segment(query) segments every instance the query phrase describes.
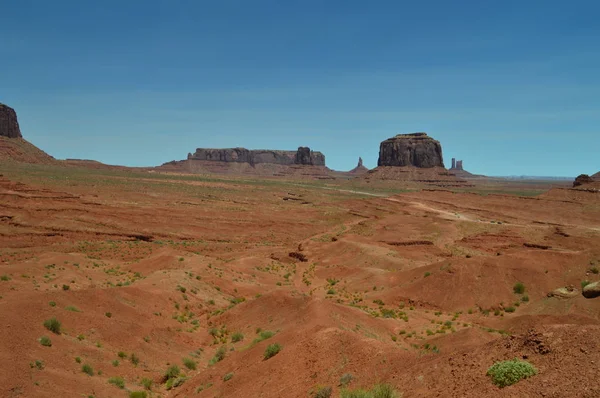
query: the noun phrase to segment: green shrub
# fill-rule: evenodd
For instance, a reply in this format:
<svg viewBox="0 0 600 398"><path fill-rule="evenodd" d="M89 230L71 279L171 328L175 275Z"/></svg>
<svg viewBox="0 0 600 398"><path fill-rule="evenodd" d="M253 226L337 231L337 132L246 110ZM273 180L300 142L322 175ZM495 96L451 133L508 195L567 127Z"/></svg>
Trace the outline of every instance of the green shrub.
<svg viewBox="0 0 600 398"><path fill-rule="evenodd" d="M226 348L225 346L221 346L215 353L214 357L209 361L209 364L212 365L223 360L225 358L226 354Z"/></svg>
<svg viewBox="0 0 600 398"><path fill-rule="evenodd" d="M49 304L51 307L55 307L56 306L56 302L52 301L50 301Z"/></svg>
<svg viewBox="0 0 600 398"><path fill-rule="evenodd" d="M147 394L146 391L133 391L129 393L129 398L147 398Z"/></svg>
<svg viewBox="0 0 600 398"><path fill-rule="evenodd" d="M336 293L337 292L333 289L328 289L327 291L327 295L335 295Z"/></svg>
<svg viewBox="0 0 600 398"><path fill-rule="evenodd" d="M112 364L114 367L118 367L119 366L119 362L118 360L114 360L113 359Z"/></svg>
<svg viewBox="0 0 600 398"><path fill-rule="evenodd" d="M46 320L43 325L47 329L52 332L56 334L60 334L61 332L61 324L57 319L53 317L53 318Z"/></svg>
<svg viewBox="0 0 600 398"><path fill-rule="evenodd" d="M340 398L399 398L400 396L398 392L391 386L386 384L379 384L374 386L371 390L358 389L352 390L343 389L341 392Z"/></svg>
<svg viewBox="0 0 600 398"><path fill-rule="evenodd" d="M432 274L430 272L425 272L424 277L428 277Z"/></svg>
<svg viewBox="0 0 600 398"><path fill-rule="evenodd" d="M594 274L599 274L600 272L599 268L594 266L595 267L590 268L590 271Z"/></svg>
<svg viewBox="0 0 600 398"><path fill-rule="evenodd" d="M522 302L529 302L529 297L528 295L524 295L521 299Z"/></svg>
<svg viewBox="0 0 600 398"><path fill-rule="evenodd" d="M317 387L313 395L313 398L330 398L332 394L332 387L326 386L324 387Z"/></svg>
<svg viewBox="0 0 600 398"><path fill-rule="evenodd" d="M133 352L130 356L130 360L133 365L137 366L139 363L139 357L134 353Z"/></svg>
<svg viewBox="0 0 600 398"><path fill-rule="evenodd" d="M515 294L523 294L525 291L525 285L521 282L519 282L514 285L513 290Z"/></svg>
<svg viewBox="0 0 600 398"><path fill-rule="evenodd" d="M581 282L581 286L582 290L584 288L592 282L588 280L585 280Z"/></svg>
<svg viewBox="0 0 600 398"><path fill-rule="evenodd" d="M231 340L232 340L233 344L234 343L241 341L244 339L244 335L240 332L235 332L232 336Z"/></svg>
<svg viewBox="0 0 600 398"><path fill-rule="evenodd" d="M46 336L42 336L39 340L41 345L43 346L50 347L52 346L51 339Z"/></svg>
<svg viewBox="0 0 600 398"><path fill-rule="evenodd" d="M537 374L537 369L529 363L516 358L512 360L497 362L488 369L487 375L491 377L493 383L501 388L512 385L523 379L530 377Z"/></svg>
<svg viewBox="0 0 600 398"><path fill-rule="evenodd" d="M112 313L110 312L106 312L105 315L106 317L111 318L112 317Z"/></svg>
<svg viewBox="0 0 600 398"><path fill-rule="evenodd" d="M271 358L276 355L280 352L282 348L280 344L276 343L268 346L265 351L264 355L264 359L266 360Z"/></svg>
<svg viewBox="0 0 600 398"><path fill-rule="evenodd" d="M77 363L81 363L81 358L79 357L75 357L75 362Z"/></svg>
<svg viewBox="0 0 600 398"><path fill-rule="evenodd" d="M65 306L65 310L73 312L80 312L82 311L77 308L77 307L71 305L66 307Z"/></svg>
<svg viewBox="0 0 600 398"><path fill-rule="evenodd" d="M89 376L93 376L94 374L93 368L88 364L84 364L81 369L83 373L85 373L89 375Z"/></svg>
<svg viewBox="0 0 600 398"><path fill-rule="evenodd" d="M151 379L147 378L143 378L141 381L141 385L147 390L151 390L153 383L153 382Z"/></svg>
<svg viewBox="0 0 600 398"><path fill-rule="evenodd" d="M515 310L515 307L511 306L510 307L506 307L505 310L505 312L511 313L515 312L516 308Z"/></svg>
<svg viewBox="0 0 600 398"><path fill-rule="evenodd" d="M230 372L231 373L227 373L223 378L223 381L226 382L228 381L233 377L234 373Z"/></svg>
<svg viewBox="0 0 600 398"><path fill-rule="evenodd" d="M164 378L168 380L168 379L172 379L177 377L180 373L180 369L178 366L174 365L170 367L169 367L165 373Z"/></svg>
<svg viewBox="0 0 600 398"><path fill-rule="evenodd" d="M65 284L63 284L62 287L63 290L66 291L70 289L70 286Z"/></svg>
<svg viewBox="0 0 600 398"><path fill-rule="evenodd" d="M125 382L123 378L121 377L112 377L108 379L108 383L112 384L116 386L121 389L124 389L125 385Z"/></svg>
<svg viewBox="0 0 600 398"><path fill-rule="evenodd" d="M196 370L197 366L197 363L193 360L189 358L183 358L183 363L187 369L188 368L190 370Z"/></svg>
<svg viewBox="0 0 600 398"><path fill-rule="evenodd" d="M127 354L125 352L121 351L119 351L118 354L117 354L119 358L123 359L127 358Z"/></svg>
<svg viewBox="0 0 600 398"><path fill-rule="evenodd" d="M34 362L30 363L30 368L36 368L39 370L43 370L45 366L43 362L44 361L37 360Z"/></svg>
<svg viewBox="0 0 600 398"><path fill-rule="evenodd" d="M353 379L353 375L349 373L345 373L347 374L343 374L340 379L340 385L343 387L347 386Z"/></svg>

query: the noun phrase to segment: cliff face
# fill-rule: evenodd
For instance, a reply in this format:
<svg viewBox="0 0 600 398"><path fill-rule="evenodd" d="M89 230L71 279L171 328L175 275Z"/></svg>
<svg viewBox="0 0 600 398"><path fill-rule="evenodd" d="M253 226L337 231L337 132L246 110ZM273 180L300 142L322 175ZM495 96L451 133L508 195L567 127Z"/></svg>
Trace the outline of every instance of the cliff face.
<svg viewBox="0 0 600 398"><path fill-rule="evenodd" d="M0 104L0 136L11 138L22 138L15 110L3 104Z"/></svg>
<svg viewBox="0 0 600 398"><path fill-rule="evenodd" d="M212 149L202 148L198 148L194 154L189 154L187 159L194 160L245 163L252 165L259 164L300 165L304 165L325 166L325 156L320 152L311 151L309 147L299 147L297 151L259 150L249 150L245 148Z"/></svg>
<svg viewBox="0 0 600 398"><path fill-rule="evenodd" d="M425 133L415 133L411 134L401 134L383 141L380 146L378 166L412 166L421 168L444 167L441 144L436 140L430 137Z"/></svg>

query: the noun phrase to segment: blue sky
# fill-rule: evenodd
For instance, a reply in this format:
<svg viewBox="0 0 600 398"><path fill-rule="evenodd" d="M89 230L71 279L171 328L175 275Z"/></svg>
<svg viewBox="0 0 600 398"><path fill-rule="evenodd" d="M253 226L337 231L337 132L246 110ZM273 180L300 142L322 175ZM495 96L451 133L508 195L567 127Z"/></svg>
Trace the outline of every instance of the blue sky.
<svg viewBox="0 0 600 398"><path fill-rule="evenodd" d="M467 170L488 175L543 175L572 176L600 171L600 1L489 1L372 1L338 0L270 1L257 0L183 1L19 1L3 3L0 19L0 101L17 109L24 137L57 158L90 158L113 164L147 166L184 158L197 147L232 147L294 149L301 145L325 152L329 168L351 170L361 155L369 167L376 166L380 141L399 133L425 131L442 142L447 167L452 157L463 159Z"/></svg>

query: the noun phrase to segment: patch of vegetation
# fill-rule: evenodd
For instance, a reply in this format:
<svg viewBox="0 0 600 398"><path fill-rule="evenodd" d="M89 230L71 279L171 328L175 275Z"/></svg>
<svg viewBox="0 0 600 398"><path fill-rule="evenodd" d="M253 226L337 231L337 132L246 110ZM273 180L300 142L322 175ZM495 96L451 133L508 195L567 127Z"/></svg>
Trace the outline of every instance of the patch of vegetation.
<svg viewBox="0 0 600 398"><path fill-rule="evenodd" d="M432 274L430 272L425 272L424 277L428 277Z"/></svg>
<svg viewBox="0 0 600 398"><path fill-rule="evenodd" d="M46 336L42 336L39 340L41 345L43 346L50 347L52 346L51 339Z"/></svg>
<svg viewBox="0 0 600 398"><path fill-rule="evenodd" d="M347 374L343 374L340 379L340 386L345 387L353 380L353 375L349 373L345 373Z"/></svg>
<svg viewBox="0 0 600 398"><path fill-rule="evenodd" d="M142 386L147 390L151 390L153 383L153 382L151 379L147 378L142 378L141 383Z"/></svg>
<svg viewBox="0 0 600 398"><path fill-rule="evenodd" d="M225 382L229 381L233 376L234 374L233 372L229 372L231 373L227 373L223 378L223 381Z"/></svg>
<svg viewBox="0 0 600 398"><path fill-rule="evenodd" d="M62 287L63 290L66 291L70 289L70 286L65 284L63 284Z"/></svg>
<svg viewBox="0 0 600 398"><path fill-rule="evenodd" d="M399 398L400 394L390 385L386 384L376 384L373 388L369 390L359 389L350 390L344 389L341 391L340 398Z"/></svg>
<svg viewBox="0 0 600 398"><path fill-rule="evenodd" d="M145 391L133 391L129 393L129 398L147 398L147 392Z"/></svg>
<svg viewBox="0 0 600 398"><path fill-rule="evenodd" d="M56 302L52 301L50 301L49 304L51 307L55 307L56 306Z"/></svg>
<svg viewBox="0 0 600 398"><path fill-rule="evenodd" d="M324 387L317 387L314 392L313 394L313 398L330 398L332 395L332 387L326 386L322 386Z"/></svg>
<svg viewBox="0 0 600 398"><path fill-rule="evenodd" d="M130 360L133 365L137 366L139 363L139 357L134 353L133 352L130 356Z"/></svg>
<svg viewBox="0 0 600 398"><path fill-rule="evenodd" d="M231 340L234 344L235 343L243 340L244 339L244 335L240 332L236 332L232 335Z"/></svg>
<svg viewBox="0 0 600 398"><path fill-rule="evenodd" d="M75 357L75 362L77 363L81 363L81 358L79 357Z"/></svg>
<svg viewBox="0 0 600 398"><path fill-rule="evenodd" d="M197 362L189 358L183 358L183 363L187 369L188 368L190 370L196 370L197 366Z"/></svg>
<svg viewBox="0 0 600 398"><path fill-rule="evenodd" d="M114 367L118 367L119 366L119 362L118 360L114 360L113 359L112 364Z"/></svg>
<svg viewBox="0 0 600 398"><path fill-rule="evenodd" d="M259 334L259 336L253 340L251 346L253 346L261 342L274 336L276 332L269 331L267 330L263 331L259 329L257 329L257 334Z"/></svg>
<svg viewBox="0 0 600 398"><path fill-rule="evenodd" d="M108 383L116 386L121 389L124 389L125 387L125 382L123 378L121 377L112 377L108 379Z"/></svg>
<svg viewBox="0 0 600 398"><path fill-rule="evenodd" d="M89 375L89 376L93 376L94 374L93 368L88 364L84 364L81 369L83 373L85 373Z"/></svg>
<svg viewBox="0 0 600 398"><path fill-rule="evenodd" d="M510 306L505 308L505 312L510 313L516 312L514 311L516 310L515 307L511 306Z"/></svg>
<svg viewBox="0 0 600 398"><path fill-rule="evenodd" d="M515 358L514 360L510 360L497 362L488 369L487 375L491 377L493 383L501 388L512 385L523 379L530 377L537 374L537 369L529 363Z"/></svg>
<svg viewBox="0 0 600 398"><path fill-rule="evenodd" d="M529 297L528 295L524 295L521 299L522 302L529 302Z"/></svg>
<svg viewBox="0 0 600 398"><path fill-rule="evenodd" d="M77 308L78 307L72 306L68 306L64 308L66 309L65 310L73 312L80 312L82 311Z"/></svg>
<svg viewBox="0 0 600 398"><path fill-rule="evenodd" d="M221 346L215 353L214 357L209 361L209 365L213 365L221 361L225 358L226 354L226 348L225 346Z"/></svg>
<svg viewBox="0 0 600 398"><path fill-rule="evenodd" d="M125 352L121 351L119 351L118 354L117 354L119 358L123 359L127 358L127 354Z"/></svg>
<svg viewBox="0 0 600 398"><path fill-rule="evenodd" d="M582 290L584 288L592 282L588 280L585 280L581 282L581 286Z"/></svg>
<svg viewBox="0 0 600 398"><path fill-rule="evenodd" d="M106 312L105 315L106 317L111 318L112 317L112 313L110 312Z"/></svg>
<svg viewBox="0 0 600 398"><path fill-rule="evenodd" d="M180 368L176 365L172 365L174 366L169 367L165 373L164 375L164 379L166 379L166 380L178 377L180 373Z"/></svg>
<svg viewBox="0 0 600 398"><path fill-rule="evenodd" d="M43 325L47 329L52 332L56 334L60 334L61 332L61 324L57 319L53 317L53 318L46 320Z"/></svg>
<svg viewBox="0 0 600 398"><path fill-rule="evenodd" d="M280 344L276 343L268 346L265 351L264 355L264 359L267 360L273 357L279 353L281 351L282 347Z"/></svg>
<svg viewBox="0 0 600 398"><path fill-rule="evenodd" d="M525 293L525 285L521 282L517 282L513 287L513 292L516 294L521 294Z"/></svg>
<svg viewBox="0 0 600 398"><path fill-rule="evenodd" d="M44 361L36 360L35 362L31 362L30 364L30 368L36 368L39 370L43 370L45 366L43 362Z"/></svg>

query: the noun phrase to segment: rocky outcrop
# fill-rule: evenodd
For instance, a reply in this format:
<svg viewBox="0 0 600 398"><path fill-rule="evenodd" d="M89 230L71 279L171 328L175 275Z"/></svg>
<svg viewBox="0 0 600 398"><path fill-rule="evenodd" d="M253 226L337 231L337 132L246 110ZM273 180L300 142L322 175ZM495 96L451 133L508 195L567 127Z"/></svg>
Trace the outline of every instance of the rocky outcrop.
<svg viewBox="0 0 600 398"><path fill-rule="evenodd" d="M349 171L349 173L356 174L361 174L365 173L369 171L369 169L363 165L363 161L361 157L359 157L358 163L356 167L353 169Z"/></svg>
<svg viewBox="0 0 600 398"><path fill-rule="evenodd" d="M22 138L15 110L3 104L0 104L0 136L11 138Z"/></svg>
<svg viewBox="0 0 600 398"><path fill-rule="evenodd" d="M586 298L593 298L600 297L600 282L594 282L587 285L583 288L583 296Z"/></svg>
<svg viewBox="0 0 600 398"><path fill-rule="evenodd" d="M299 165L325 166L325 156L320 152L311 151L309 147L299 147L297 151L261 150L249 150L245 148L212 149L202 148L198 148L194 154L188 154L188 160L213 161L218 162L247 163L253 166L257 164Z"/></svg>
<svg viewBox="0 0 600 398"><path fill-rule="evenodd" d="M450 170L455 171L464 171L463 166L463 161L461 160L457 160L454 158L452 158L452 165L450 169Z"/></svg>
<svg viewBox="0 0 600 398"><path fill-rule="evenodd" d="M586 174L582 174L577 177L576 178L573 184L573 187L576 187L587 184L592 183L596 180L595 179Z"/></svg>
<svg viewBox="0 0 600 398"><path fill-rule="evenodd" d="M400 166L398 167L410 166L422 168L444 167L441 144L436 140L421 132L422 133L404 134L400 134L381 142L378 162L378 166Z"/></svg>

